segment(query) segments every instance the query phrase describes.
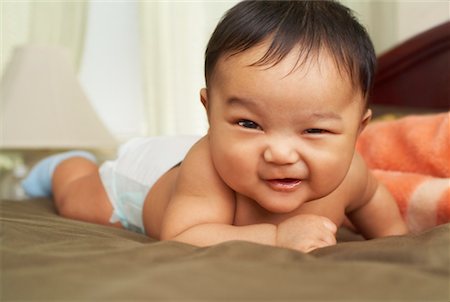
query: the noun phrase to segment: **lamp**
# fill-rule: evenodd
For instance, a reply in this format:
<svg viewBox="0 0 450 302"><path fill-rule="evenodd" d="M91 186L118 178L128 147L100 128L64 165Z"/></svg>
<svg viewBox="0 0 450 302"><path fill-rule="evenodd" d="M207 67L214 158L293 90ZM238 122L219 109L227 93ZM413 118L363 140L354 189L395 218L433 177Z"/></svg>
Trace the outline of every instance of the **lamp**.
<svg viewBox="0 0 450 302"><path fill-rule="evenodd" d="M111 149L116 147L117 143L95 112L81 87L69 58L68 51L61 46L33 45L26 45L16 49L3 75L0 90L0 148L3 154L0 163L5 162L5 155L13 151L22 150L77 149ZM17 170L24 174L23 167Z"/></svg>
<svg viewBox="0 0 450 302"><path fill-rule="evenodd" d="M58 46L49 46L29 45L17 48L3 77L0 89L1 104L0 111L0 148L10 149L63 148L108 148L116 146L116 141L100 120L90 104L77 79L66 50Z"/></svg>

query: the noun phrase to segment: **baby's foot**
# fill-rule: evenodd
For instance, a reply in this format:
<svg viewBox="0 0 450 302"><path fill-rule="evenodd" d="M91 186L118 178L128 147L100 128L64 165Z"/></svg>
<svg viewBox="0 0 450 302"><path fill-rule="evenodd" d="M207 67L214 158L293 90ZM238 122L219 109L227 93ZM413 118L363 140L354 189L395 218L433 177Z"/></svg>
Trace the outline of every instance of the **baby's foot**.
<svg viewBox="0 0 450 302"><path fill-rule="evenodd" d="M75 157L82 157L87 159L95 163L96 159L94 155L88 152L84 151L68 151L70 152L61 153L50 156L42 160L35 165L27 176L22 182L21 184L26 194L30 197L50 197L52 194L52 181L53 173L57 166L63 161L70 158Z"/></svg>

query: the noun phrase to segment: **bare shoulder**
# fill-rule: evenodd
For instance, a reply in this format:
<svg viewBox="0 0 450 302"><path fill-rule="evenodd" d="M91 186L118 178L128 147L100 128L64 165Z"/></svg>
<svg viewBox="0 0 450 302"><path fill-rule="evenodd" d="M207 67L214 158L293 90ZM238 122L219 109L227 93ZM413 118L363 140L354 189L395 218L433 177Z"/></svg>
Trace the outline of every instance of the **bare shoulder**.
<svg viewBox="0 0 450 302"><path fill-rule="evenodd" d="M225 184L220 177L217 172L212 161L210 151L207 135L198 141L191 149L186 156L180 168L176 189L176 193L180 195L191 195L204 198L221 197L228 199L233 195L230 189Z"/></svg>
<svg viewBox="0 0 450 302"><path fill-rule="evenodd" d="M368 202L375 193L377 186L377 180L376 180L367 166L363 158L356 152L355 153L349 171L342 185L348 197L348 202L347 211L351 211L362 206L363 205Z"/></svg>
<svg viewBox="0 0 450 302"><path fill-rule="evenodd" d="M203 137L190 150L181 164L175 184L174 190L164 215L162 226L162 238L171 238L195 225L209 223L217 223L232 224L234 219L235 204L233 191L223 182L214 167L211 157L209 145L207 137Z"/></svg>

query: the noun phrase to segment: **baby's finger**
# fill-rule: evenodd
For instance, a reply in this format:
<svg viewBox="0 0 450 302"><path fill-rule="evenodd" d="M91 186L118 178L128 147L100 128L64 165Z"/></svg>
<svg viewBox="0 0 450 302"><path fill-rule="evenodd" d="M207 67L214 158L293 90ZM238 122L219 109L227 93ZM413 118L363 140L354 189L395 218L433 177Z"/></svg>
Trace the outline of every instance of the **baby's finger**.
<svg viewBox="0 0 450 302"><path fill-rule="evenodd" d="M330 220L324 217L323 221L322 221L324 227L319 230L320 234L319 233L318 239L322 241L327 245L335 245L336 243L336 239L335 235L337 231L337 228L335 224Z"/></svg>
<svg viewBox="0 0 450 302"><path fill-rule="evenodd" d="M334 235L330 233L326 234L324 234L323 238L322 236L322 241L328 245L335 245L337 243L336 239Z"/></svg>
<svg viewBox="0 0 450 302"><path fill-rule="evenodd" d="M325 217L322 217L323 223L326 228L334 234L337 232L337 228L336 224L335 224L329 219Z"/></svg>
<svg viewBox="0 0 450 302"><path fill-rule="evenodd" d="M322 248L333 245L335 244L331 243L321 240L317 240L317 241L307 247L304 252L308 253L314 250L320 248Z"/></svg>

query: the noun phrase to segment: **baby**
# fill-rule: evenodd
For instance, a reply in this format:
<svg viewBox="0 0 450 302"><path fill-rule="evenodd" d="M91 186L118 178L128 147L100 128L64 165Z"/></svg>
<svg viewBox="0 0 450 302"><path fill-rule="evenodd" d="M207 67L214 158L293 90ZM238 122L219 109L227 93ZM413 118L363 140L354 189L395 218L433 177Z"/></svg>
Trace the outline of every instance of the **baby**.
<svg viewBox="0 0 450 302"><path fill-rule="evenodd" d="M80 151L58 154L43 160L35 166L23 184L25 191L31 196L52 196L58 211L62 216L135 230L161 240L174 240L200 246L207 246L231 240L242 240L294 249L305 252L336 243L335 232L347 217L365 238L405 234L407 230L392 196L372 175L355 149L356 140L372 116L367 104L376 60L372 44L364 28L357 22L348 9L333 1L244 1L231 8L217 26L207 46L205 62L206 87L199 93L209 121L209 131L204 137L158 137L133 139L122 147L116 160L106 162L98 168L92 154Z"/></svg>

